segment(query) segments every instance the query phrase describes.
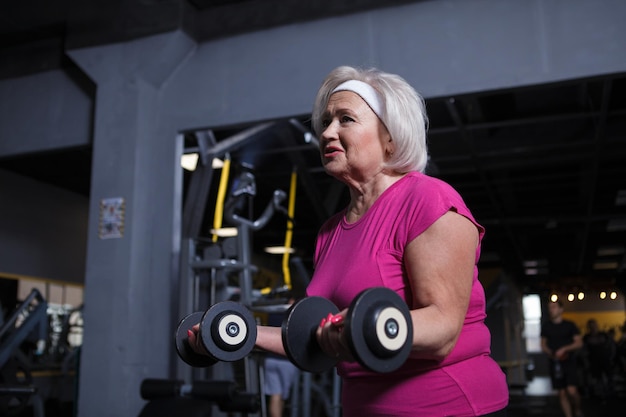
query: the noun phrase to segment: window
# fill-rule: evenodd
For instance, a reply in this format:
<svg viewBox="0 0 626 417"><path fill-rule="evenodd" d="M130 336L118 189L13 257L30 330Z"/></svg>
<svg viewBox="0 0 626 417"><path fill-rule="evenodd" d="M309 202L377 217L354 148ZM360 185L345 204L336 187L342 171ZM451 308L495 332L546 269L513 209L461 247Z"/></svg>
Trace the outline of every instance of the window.
<svg viewBox="0 0 626 417"><path fill-rule="evenodd" d="M522 301L523 306L524 322L524 335L526 342L526 349L528 353L536 353L541 352L541 301L539 295L536 294L524 295Z"/></svg>

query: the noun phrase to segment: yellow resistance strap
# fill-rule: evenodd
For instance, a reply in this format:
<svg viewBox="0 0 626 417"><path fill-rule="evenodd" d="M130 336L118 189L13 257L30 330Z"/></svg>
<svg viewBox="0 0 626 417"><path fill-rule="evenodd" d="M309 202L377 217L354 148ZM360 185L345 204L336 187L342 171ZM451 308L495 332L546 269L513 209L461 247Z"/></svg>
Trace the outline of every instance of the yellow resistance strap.
<svg viewBox="0 0 626 417"><path fill-rule="evenodd" d="M291 290L291 279L289 265L290 250L292 245L293 225L292 219L294 218L297 181L297 172L294 170L291 175L288 209L288 213L287 226L285 236L285 252L283 255L283 259L282 266L284 278L284 283L287 288Z"/></svg>
<svg viewBox="0 0 626 417"><path fill-rule="evenodd" d="M230 167L231 163L230 158L225 157L221 175L220 180L218 191L214 217L214 221L213 225L214 231L212 238L212 242L217 242L218 238L217 231L221 228L223 219L223 214L224 202L228 183Z"/></svg>

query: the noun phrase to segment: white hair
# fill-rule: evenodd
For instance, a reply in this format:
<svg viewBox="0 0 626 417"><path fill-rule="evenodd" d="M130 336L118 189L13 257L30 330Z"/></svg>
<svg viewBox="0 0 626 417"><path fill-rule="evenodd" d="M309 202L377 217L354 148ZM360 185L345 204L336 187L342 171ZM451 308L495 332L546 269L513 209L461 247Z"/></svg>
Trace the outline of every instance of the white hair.
<svg viewBox="0 0 626 417"><path fill-rule="evenodd" d="M358 80L366 83L376 90L383 102L382 112L379 117L386 127L394 144L394 151L386 163L387 168L399 173L414 171L424 172L428 161L428 153L426 139L426 133L428 126L428 121L423 97L401 77L397 75L383 72L375 68L365 69L360 69L348 66L340 66L329 73L319 90L315 100L312 115L312 126L318 137L323 133L322 116L325 111L330 97L337 86L349 80Z"/></svg>

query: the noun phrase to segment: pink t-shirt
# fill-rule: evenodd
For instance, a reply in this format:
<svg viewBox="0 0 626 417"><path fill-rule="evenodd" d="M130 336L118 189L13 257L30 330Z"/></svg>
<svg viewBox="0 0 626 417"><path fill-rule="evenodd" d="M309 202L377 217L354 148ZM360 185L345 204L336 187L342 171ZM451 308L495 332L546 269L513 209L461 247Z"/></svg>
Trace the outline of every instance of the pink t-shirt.
<svg viewBox="0 0 626 417"><path fill-rule="evenodd" d="M423 232L447 211L453 210L466 217L477 226L482 240L485 231L474 219L459 194L445 182L416 172L411 172L387 189L367 212L357 222L349 224L345 220L345 210L332 217L321 227L316 243L315 270L306 294L325 297L342 309L348 307L353 299L364 289L376 286L384 286L393 289L412 307L413 303L410 283L403 267L403 255L406 245ZM384 374L373 373L356 363L341 362L337 369L343 380L343 417L390 416L477 416L503 409L508 404L508 391L504 373L490 355L490 332L484 323L485 313L485 292L478 279L478 270L475 266L470 303L461 334L453 351L441 362L410 357L398 371ZM476 264L480 254L480 244L476 252Z"/></svg>

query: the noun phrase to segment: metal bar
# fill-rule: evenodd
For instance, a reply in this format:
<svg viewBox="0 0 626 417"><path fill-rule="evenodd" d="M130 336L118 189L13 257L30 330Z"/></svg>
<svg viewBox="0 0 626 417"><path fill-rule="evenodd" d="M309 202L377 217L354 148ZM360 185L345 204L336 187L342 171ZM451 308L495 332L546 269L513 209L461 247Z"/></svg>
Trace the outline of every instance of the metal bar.
<svg viewBox="0 0 626 417"><path fill-rule="evenodd" d="M191 266L195 251L195 244L193 239L183 237L181 245L180 258L181 263L179 285L179 315L180 319L193 312L194 302L194 297L193 280L194 272ZM193 369L177 358L175 361L176 367L176 378L181 379L190 384L193 378Z"/></svg>
<svg viewBox="0 0 626 417"><path fill-rule="evenodd" d="M302 375L302 417L310 417L311 411L312 374L308 372L303 372Z"/></svg>
<svg viewBox="0 0 626 417"><path fill-rule="evenodd" d="M275 126L276 122L266 122L244 130L228 138L216 143L213 147L209 148L207 152L211 157L224 155L225 153L230 152L238 148L255 139L256 135Z"/></svg>
<svg viewBox="0 0 626 417"><path fill-rule="evenodd" d="M192 173L183 208L182 231L183 238L198 238L204 215L213 175L213 169L211 165L212 158L208 158L202 155L198 160L203 161L208 159L208 164L200 163ZM211 135L204 135L196 134L196 138L199 144L210 139ZM200 145L201 149L207 147L204 145Z"/></svg>
<svg viewBox="0 0 626 417"><path fill-rule="evenodd" d="M341 379L337 373L333 371L333 380L332 387L333 385L332 400L332 411L333 417L340 417L342 409L341 406Z"/></svg>
<svg viewBox="0 0 626 417"><path fill-rule="evenodd" d="M300 415L299 411L300 407L300 397L302 373L299 369L291 391L291 395L290 406L291 406L290 415L292 417L299 417Z"/></svg>

